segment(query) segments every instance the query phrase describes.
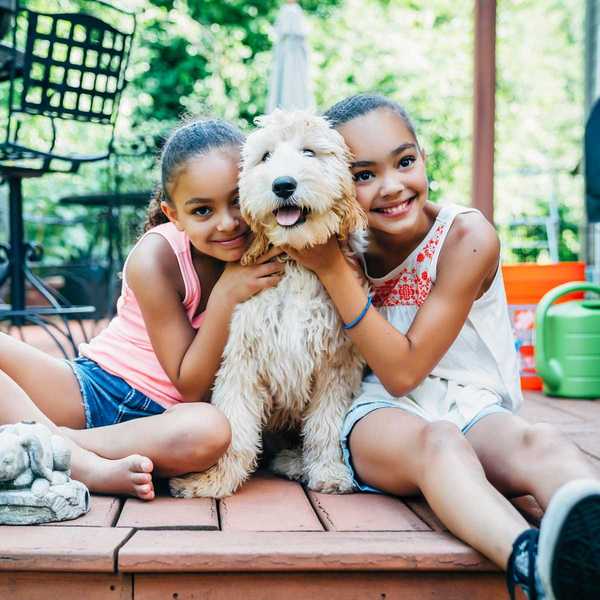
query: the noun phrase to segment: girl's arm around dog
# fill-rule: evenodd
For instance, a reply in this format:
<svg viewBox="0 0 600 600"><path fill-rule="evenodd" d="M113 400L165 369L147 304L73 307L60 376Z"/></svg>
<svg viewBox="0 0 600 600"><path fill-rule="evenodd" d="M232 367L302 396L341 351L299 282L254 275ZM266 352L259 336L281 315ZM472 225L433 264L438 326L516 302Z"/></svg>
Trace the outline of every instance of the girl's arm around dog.
<svg viewBox="0 0 600 600"><path fill-rule="evenodd" d="M223 351L228 338L231 316L237 304L246 300L261 290L274 286L279 282L284 267L281 263L269 261L280 251L274 249L262 256L257 264L245 268L237 263L228 263L221 275L199 272L203 297L208 296L207 300L202 299L201 306L205 306L205 315L201 326L197 331L191 326L182 304L185 288L177 260L165 239L158 236L148 236L143 247L139 246L133 251L128 262L125 276L138 302L156 356L171 381L187 402L199 401L205 399L220 363Z"/></svg>

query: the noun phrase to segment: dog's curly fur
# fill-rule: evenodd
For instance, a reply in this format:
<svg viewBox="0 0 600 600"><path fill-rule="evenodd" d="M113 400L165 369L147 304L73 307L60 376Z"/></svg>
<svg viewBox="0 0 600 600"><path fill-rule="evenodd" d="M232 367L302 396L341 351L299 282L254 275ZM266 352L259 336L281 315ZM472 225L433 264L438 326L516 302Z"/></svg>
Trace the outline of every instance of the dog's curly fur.
<svg viewBox="0 0 600 600"><path fill-rule="evenodd" d="M212 402L222 410L231 423L232 445L217 464L206 471L170 479L172 495L184 497L202 496L221 497L232 494L255 469L262 442L261 431L302 426L302 449L282 451L271 466L277 472L303 481L312 489L325 492L349 492L352 487L351 477L342 460L339 437L343 417L360 385L363 361L344 332L335 309L317 277L310 271L289 260L283 278L277 287L265 290L237 307L232 318L230 334L213 390ZM355 200L353 183L348 166L350 155L342 138L323 118L304 112L275 112L258 120L259 129L250 134L243 150L240 183L240 201L243 215L256 235L242 262L251 264L272 245L286 245L299 249L325 242L332 235L359 240L367 219ZM293 177L298 184L293 196L285 201L303 209L305 221L292 227L278 225L275 212L284 202L273 191L273 181L282 176Z"/></svg>

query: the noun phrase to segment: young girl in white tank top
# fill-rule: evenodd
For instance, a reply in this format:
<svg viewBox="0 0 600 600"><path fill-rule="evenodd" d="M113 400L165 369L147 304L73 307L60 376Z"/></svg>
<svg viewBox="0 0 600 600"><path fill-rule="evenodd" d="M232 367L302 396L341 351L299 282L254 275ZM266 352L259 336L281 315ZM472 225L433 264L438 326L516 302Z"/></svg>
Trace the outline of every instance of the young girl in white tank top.
<svg viewBox="0 0 600 600"><path fill-rule="evenodd" d="M350 336L367 361L371 371L344 422L341 443L358 490L405 495L422 493L442 523L505 570L511 596L518 585L533 599L590 600L600 597L600 483L591 465L577 448L548 425L531 425L514 414L521 402L517 365L499 263L499 241L493 228L478 211L454 206L440 207L429 202L424 154L408 116L398 104L378 95L359 95L339 102L325 114L344 137L353 155L352 167L358 200L368 216L370 238L363 265L373 293L367 296L334 237L323 245L300 253L288 251L294 258L317 273L338 310ZM546 512L540 531L531 527L505 497L532 494Z"/></svg>

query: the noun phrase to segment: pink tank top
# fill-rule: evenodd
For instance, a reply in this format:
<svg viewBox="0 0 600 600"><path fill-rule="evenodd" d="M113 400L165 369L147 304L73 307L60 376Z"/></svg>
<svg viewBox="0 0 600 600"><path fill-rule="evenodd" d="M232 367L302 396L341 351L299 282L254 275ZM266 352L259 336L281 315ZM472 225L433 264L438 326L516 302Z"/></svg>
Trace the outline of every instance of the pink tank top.
<svg viewBox="0 0 600 600"><path fill-rule="evenodd" d="M127 381L131 386L166 408L182 401L182 397L173 384L160 364L153 349L141 311L135 296L127 283L125 275L127 264L127 260L123 272L122 291L117 303L117 315L112 319L107 328L90 342L79 346L80 354L96 362L106 371ZM189 238L186 233L179 231L171 222L154 227L141 237L138 244L148 235L161 235L167 240L176 256L185 286L184 309L193 328L198 329L204 317L204 312L194 318L201 296L201 287L192 260Z"/></svg>

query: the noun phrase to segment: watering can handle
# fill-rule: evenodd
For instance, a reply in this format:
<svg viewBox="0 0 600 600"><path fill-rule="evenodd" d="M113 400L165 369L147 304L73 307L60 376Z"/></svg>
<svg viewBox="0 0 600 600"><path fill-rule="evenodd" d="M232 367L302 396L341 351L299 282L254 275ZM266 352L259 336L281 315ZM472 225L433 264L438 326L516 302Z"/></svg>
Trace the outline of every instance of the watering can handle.
<svg viewBox="0 0 600 600"><path fill-rule="evenodd" d="M544 329L546 315L549 309L554 302L561 297L572 292L585 291L590 291L600 295L600 286L589 282L570 282L558 286L545 294L540 301L536 310L536 317L535 330L536 340L535 351L536 369L549 388L558 388L562 378L561 368L556 360L547 358L545 348L545 327Z"/></svg>

